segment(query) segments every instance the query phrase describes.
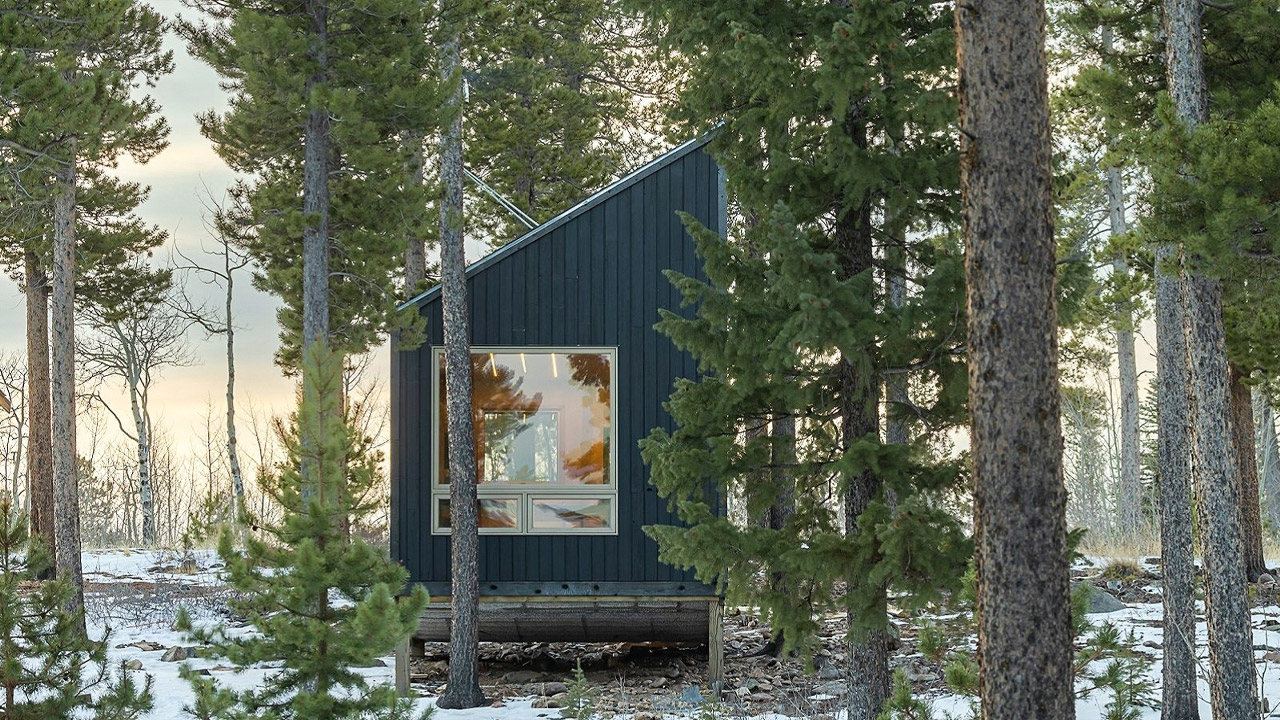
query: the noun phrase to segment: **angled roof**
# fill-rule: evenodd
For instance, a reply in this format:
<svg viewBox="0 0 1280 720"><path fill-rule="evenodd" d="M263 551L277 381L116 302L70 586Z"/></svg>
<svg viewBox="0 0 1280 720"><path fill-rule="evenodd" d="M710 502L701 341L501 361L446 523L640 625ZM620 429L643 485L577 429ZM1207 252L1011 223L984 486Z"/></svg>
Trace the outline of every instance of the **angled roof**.
<svg viewBox="0 0 1280 720"><path fill-rule="evenodd" d="M467 266L464 274L469 278L491 264L529 244L623 191L638 183L667 166L689 154L698 151L713 138L709 135L687 141L663 154L641 167L617 180L573 206ZM398 306L398 310L403 310L434 298L440 294L441 286L437 285Z"/></svg>

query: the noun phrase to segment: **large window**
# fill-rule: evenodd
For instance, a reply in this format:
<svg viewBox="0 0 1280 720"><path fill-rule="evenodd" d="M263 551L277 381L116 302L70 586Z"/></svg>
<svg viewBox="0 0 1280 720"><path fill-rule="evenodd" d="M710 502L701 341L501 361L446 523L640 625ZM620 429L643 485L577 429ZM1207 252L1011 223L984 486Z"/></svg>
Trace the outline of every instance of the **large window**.
<svg viewBox="0 0 1280 720"><path fill-rule="evenodd" d="M470 368L473 385L472 414L479 501L479 525L482 533L616 534L616 488L613 427L614 350L591 348L472 348ZM432 530L438 533L449 533L449 484L444 355L438 347L434 354L436 382L432 432L438 450L432 485Z"/></svg>

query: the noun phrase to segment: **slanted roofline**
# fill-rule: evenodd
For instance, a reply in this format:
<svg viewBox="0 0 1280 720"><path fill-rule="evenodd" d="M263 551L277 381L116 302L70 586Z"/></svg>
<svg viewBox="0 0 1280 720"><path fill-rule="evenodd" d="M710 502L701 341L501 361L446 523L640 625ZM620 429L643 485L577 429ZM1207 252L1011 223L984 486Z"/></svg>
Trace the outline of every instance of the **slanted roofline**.
<svg viewBox="0 0 1280 720"><path fill-rule="evenodd" d="M615 195L640 182L649 176L709 143L713 135L709 133L705 136L687 141L663 154L634 171L617 180L573 206L467 266L465 270L466 277L470 277L509 254L529 244ZM432 299L440 294L442 286L436 285L398 306L397 310L404 310Z"/></svg>

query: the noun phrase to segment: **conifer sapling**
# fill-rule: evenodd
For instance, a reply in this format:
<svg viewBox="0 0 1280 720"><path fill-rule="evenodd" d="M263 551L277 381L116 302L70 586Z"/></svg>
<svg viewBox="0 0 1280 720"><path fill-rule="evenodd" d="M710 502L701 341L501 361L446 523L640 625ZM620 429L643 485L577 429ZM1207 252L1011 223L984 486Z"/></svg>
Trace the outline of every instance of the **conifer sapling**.
<svg viewBox="0 0 1280 720"><path fill-rule="evenodd" d="M380 458L366 451L342 406L342 357L319 344L308 351L303 367L305 392L286 443L290 459L275 472L261 479L263 491L284 509L283 521L262 525L266 538L249 538L242 553L235 550L231 529L223 529L218 546L237 598L230 603L232 612L246 619L254 633L234 636L224 627L192 630L189 618L179 618L179 626L213 647L211 653L242 667L267 661L280 665L259 687L241 691L221 687L212 679L185 671L197 698L187 711L200 720L247 718L334 720L341 718L408 718L413 704L397 697L392 686L371 686L355 668L368 667L413 630L428 598L421 587L398 599L395 594L406 585L407 571L388 558L386 551L347 535L346 528L374 509Z"/></svg>
<svg viewBox="0 0 1280 720"><path fill-rule="evenodd" d="M141 685L123 664L118 674L112 673L107 659L108 635L96 642L81 631L83 610L65 611L74 592L70 584L62 580L40 581L36 577L53 562L41 542L30 540L28 517L16 511L8 498L0 495L0 718L7 720L44 720L75 717L97 720L135 720L152 708L152 680L149 675Z"/></svg>

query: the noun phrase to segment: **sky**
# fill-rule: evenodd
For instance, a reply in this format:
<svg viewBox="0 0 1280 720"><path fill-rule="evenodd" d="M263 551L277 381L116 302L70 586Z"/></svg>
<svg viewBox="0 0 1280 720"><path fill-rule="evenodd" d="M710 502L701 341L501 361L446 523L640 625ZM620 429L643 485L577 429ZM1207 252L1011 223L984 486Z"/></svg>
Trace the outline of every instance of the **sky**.
<svg viewBox="0 0 1280 720"><path fill-rule="evenodd" d="M166 264L174 246L194 259L201 259L202 247L216 248L202 222L211 198L219 202L235 176L215 154L211 145L200 133L195 113L226 107L226 98L212 69L188 55L182 42L170 32L165 45L174 52L175 69L151 91L171 127L170 146L143 167L125 159L117 173L123 178L151 186L150 196L138 211L140 217L170 234L166 246L155 255L157 264ZM220 336L206 340L200 331L189 332L194 365L164 370L153 391L152 412L156 425L169 431L179 453L202 437L207 406L212 402L215 419L224 412L225 376L225 340ZM273 298L250 287L248 273L236 278L235 305L238 401L280 413L287 412L293 401L293 384L273 365L273 354L279 345L275 315L278 304ZM0 354L25 355L25 316L23 295L19 287L6 276L0 279ZM194 13L176 0L154 0L151 5L167 18ZM191 295L221 303L222 290L192 282ZM106 395L120 413L128 411L119 392ZM80 442L83 453L87 440L82 426ZM205 256L201 261L211 265L220 260Z"/></svg>
<svg viewBox="0 0 1280 720"><path fill-rule="evenodd" d="M170 235L165 247L157 253L156 263L166 264L174 247L193 259L201 259L203 247L216 248L203 223L210 203L220 201L235 175L223 164L199 130L195 114L225 108L227 103L215 72L186 53L184 44L170 32L165 45L174 52L175 70L151 90L171 127L170 146L143 167L125 160L118 171L121 177L151 186L150 196L137 213L146 221L157 225ZM153 389L152 420L169 434L179 455L191 452L202 443L206 416L212 413L216 424L224 411L225 377L225 345L222 336L207 338L195 328L189 334L194 364L165 369ZM237 400L243 411L251 402L258 410L276 414L288 413L294 402L294 385L272 362L278 344L275 299L251 287L247 271L237 277L235 301ZM0 355L25 356L24 299L19 287L5 276L0 276ZM150 4L166 17L192 17L194 12L176 0L155 0ZM221 289L190 282L188 291L193 297L221 304ZM377 351L370 368L384 379L388 374L388 352L385 346ZM104 388L104 397L122 414L128 411L121 388ZM1154 370L1149 345L1140 340L1139 355L1140 372ZM467 249L471 260L481 254L474 244ZM81 449L84 453L88 435L82 424ZM1142 329L1146 338L1154 337L1148 321ZM220 262L219 258L203 256L208 265Z"/></svg>

